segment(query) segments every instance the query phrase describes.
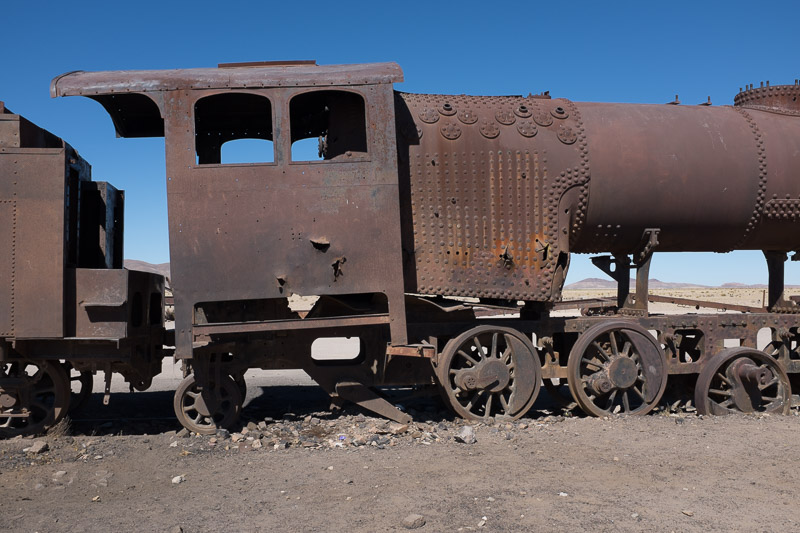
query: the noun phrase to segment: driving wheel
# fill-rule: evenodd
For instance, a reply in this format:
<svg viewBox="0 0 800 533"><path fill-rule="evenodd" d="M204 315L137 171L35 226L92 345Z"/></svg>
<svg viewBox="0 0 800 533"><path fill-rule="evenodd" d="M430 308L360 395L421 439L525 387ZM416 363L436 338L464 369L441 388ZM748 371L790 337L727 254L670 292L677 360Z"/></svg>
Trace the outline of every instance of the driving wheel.
<svg viewBox="0 0 800 533"><path fill-rule="evenodd" d="M524 415L533 404L539 391L541 379L541 368L538 356L530 340L514 329L490 326L478 326L449 341L442 352L437 372L446 400L454 412L463 418L484 421L492 417L500 419L516 419Z"/></svg>
<svg viewBox="0 0 800 533"><path fill-rule="evenodd" d="M22 360L0 365L0 436L9 437L42 433L54 425L66 415L70 400L69 380L59 362Z"/></svg>
<svg viewBox="0 0 800 533"><path fill-rule="evenodd" d="M219 384L210 379L207 387L201 387L196 381L194 374L189 374L180 384L174 395L174 410L179 421L186 429L199 434L214 434L218 428L228 428L237 421L241 411L242 403L241 394L237 385L231 377L226 375L221 376Z"/></svg>
<svg viewBox="0 0 800 533"><path fill-rule="evenodd" d="M664 352L647 330L635 323L622 320L605 320L587 329L578 339L571 349L568 361L568 384L573 397L587 414L595 416L605 416L611 414L646 414L656 406L663 395L667 381L667 364Z"/></svg>
<svg viewBox="0 0 800 533"><path fill-rule="evenodd" d="M734 347L723 350L708 361L699 375L695 391L695 401L698 413L718 415L734 413L765 413L788 414L791 406L791 388L789 379L786 373L777 361L766 353L752 348L742 347Z"/></svg>

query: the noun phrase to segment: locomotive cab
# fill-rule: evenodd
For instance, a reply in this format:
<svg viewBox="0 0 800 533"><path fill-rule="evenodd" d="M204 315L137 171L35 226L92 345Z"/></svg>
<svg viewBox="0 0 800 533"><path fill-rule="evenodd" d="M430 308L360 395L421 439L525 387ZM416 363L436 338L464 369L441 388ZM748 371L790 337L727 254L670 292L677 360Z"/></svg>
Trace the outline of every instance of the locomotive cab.
<svg viewBox="0 0 800 533"><path fill-rule="evenodd" d="M228 336L265 334L295 328L309 329L315 319L335 327L390 323L392 342L406 342L400 241L392 83L403 79L397 64L318 66L312 61L281 63L225 64L216 69L111 73L75 73L53 80L53 95L83 94L100 102L111 114L119 137L164 136L166 145L171 270L176 310L176 356L191 359L194 349ZM303 322L287 305L291 295L334 297L338 303L321 306ZM360 302L368 302L369 313L359 313ZM236 152L241 144L252 148Z"/></svg>

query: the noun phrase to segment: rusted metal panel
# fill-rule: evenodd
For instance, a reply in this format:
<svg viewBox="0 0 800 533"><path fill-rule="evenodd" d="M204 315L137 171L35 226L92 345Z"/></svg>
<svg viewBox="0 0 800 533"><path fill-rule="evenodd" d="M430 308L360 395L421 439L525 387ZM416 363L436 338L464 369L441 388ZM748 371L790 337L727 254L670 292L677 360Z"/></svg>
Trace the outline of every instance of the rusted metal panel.
<svg viewBox="0 0 800 533"><path fill-rule="evenodd" d="M196 90L219 88L248 88L368 85L392 83L403 81L402 69L395 63L374 63L349 65L311 65L223 68L207 68L166 70L90 72L77 72L67 73L55 78L51 84L51 96L93 95L123 93L145 93L161 91Z"/></svg>
<svg viewBox="0 0 800 533"><path fill-rule="evenodd" d="M388 84L347 89L361 96L366 107L367 153L348 158L347 154L324 161L291 161L289 102L296 96L309 92L303 89L265 89L254 92L270 99L274 113L275 163L236 165L206 165L196 162L193 111L196 100L219 93L213 90L176 93L166 110L167 163L172 283L175 290L177 348L179 356L186 356L191 340L193 307L200 302L246 299L279 299L294 295L381 293L388 295L392 340L405 343L404 310L394 123L391 116L393 94Z"/></svg>
<svg viewBox="0 0 800 533"><path fill-rule="evenodd" d="M65 210L65 150L35 150L15 149L0 153L0 200L15 202L15 218L13 247L15 260L3 283L12 286L14 297L12 308L15 335L19 337L63 337L64 252Z"/></svg>
<svg viewBox="0 0 800 533"><path fill-rule="evenodd" d="M81 338L122 338L126 337L130 309L128 305L128 272L124 270L94 269L76 269L70 272L75 276L76 296L75 304L76 326L75 336Z"/></svg>
<svg viewBox="0 0 800 533"><path fill-rule="evenodd" d="M570 193L588 180L580 115L569 101L538 98L398 94L397 103L401 181L409 184L402 202L407 256L406 284L410 292L492 298L548 301L557 298L566 273L567 236L559 231L571 218L579 197Z"/></svg>
<svg viewBox="0 0 800 533"><path fill-rule="evenodd" d="M0 337L13 337L15 333L14 321L15 283L14 277L16 256L15 251L16 213L15 201L9 199L0 199L0 250L6 251L0 255Z"/></svg>
<svg viewBox="0 0 800 533"><path fill-rule="evenodd" d="M163 296L164 278L158 274L120 269L89 269L79 268L68 270L68 275L75 278L75 337L83 339L99 338L108 339L121 339L148 336L148 330L163 326L164 307Z"/></svg>

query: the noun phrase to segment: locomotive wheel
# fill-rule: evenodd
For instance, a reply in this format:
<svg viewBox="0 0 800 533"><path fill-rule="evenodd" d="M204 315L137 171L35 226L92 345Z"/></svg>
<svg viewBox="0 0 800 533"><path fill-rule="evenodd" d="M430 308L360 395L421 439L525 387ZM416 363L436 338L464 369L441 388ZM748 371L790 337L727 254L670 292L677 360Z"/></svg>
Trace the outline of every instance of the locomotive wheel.
<svg viewBox="0 0 800 533"><path fill-rule="evenodd" d="M611 414L627 414L642 415L648 413L657 405L664 393L667 381L667 364L664 352L647 330L636 324L621 320L611 320L601 322L589 328L580 336L570 352L568 363L568 382L571 393L582 409L589 415L604 416Z"/></svg>
<svg viewBox="0 0 800 533"><path fill-rule="evenodd" d="M723 350L708 361L699 375L695 391L695 403L699 414L721 415L740 412L745 413L763 413L788 414L791 406L791 386L787 374L775 359L762 351L745 347L736 347Z"/></svg>
<svg viewBox="0 0 800 533"><path fill-rule="evenodd" d="M65 372L59 363L46 361L18 361L0 365L0 436L7 437L38 434L52 427L66 415L70 400L69 382Z"/></svg>
<svg viewBox="0 0 800 533"><path fill-rule="evenodd" d="M524 415L535 401L541 382L541 368L538 355L529 339L513 329L489 326L478 326L449 341L442 352L438 372L439 381L449 405L457 415L467 419L485 421L491 417L499 419L516 419Z"/></svg>
<svg viewBox="0 0 800 533"><path fill-rule="evenodd" d="M569 389L567 380L563 378L553 378L549 379L545 378L543 382L544 387L548 394L554 402L564 409L571 410L578 406Z"/></svg>
<svg viewBox="0 0 800 533"><path fill-rule="evenodd" d="M93 382L93 373L86 371L78 371L69 363L63 363L62 366L70 382L70 399L68 412L72 413L84 407L92 394Z"/></svg>
<svg viewBox="0 0 800 533"><path fill-rule="evenodd" d="M209 387L202 389L197 385L194 374L189 374L180 384L175 393L174 400L174 410L179 421L186 429L199 434L214 434L218 428L227 428L237 421L240 414L243 402L239 388L231 376L223 376L219 385L211 381Z"/></svg>

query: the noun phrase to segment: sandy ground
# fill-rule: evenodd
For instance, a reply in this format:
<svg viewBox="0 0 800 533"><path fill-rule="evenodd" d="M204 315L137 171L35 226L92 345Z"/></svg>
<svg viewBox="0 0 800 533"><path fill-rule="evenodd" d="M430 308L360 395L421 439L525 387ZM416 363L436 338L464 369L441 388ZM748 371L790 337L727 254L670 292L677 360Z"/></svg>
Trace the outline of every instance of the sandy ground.
<svg viewBox="0 0 800 533"><path fill-rule="evenodd" d="M211 437L180 436L171 408L172 393L182 374L168 363L150 391L131 394L116 379L110 407L101 406L101 395L95 393L85 411L75 415L71 425L44 438L0 440L0 531L402 531L408 514L422 515L421 531L800 531L798 470L800 409L787 416L698 417L693 411L663 409L644 417L593 419L556 408L543 392L528 417L516 422L474 426L452 418L435 398L405 403L416 421L407 428L391 426L351 408L330 413L325 397L301 371L247 372L248 394L241 433ZM470 445L455 439L469 425L477 441ZM48 450L37 454L23 451L39 440L48 443ZM719 294L696 298L719 299Z"/></svg>

